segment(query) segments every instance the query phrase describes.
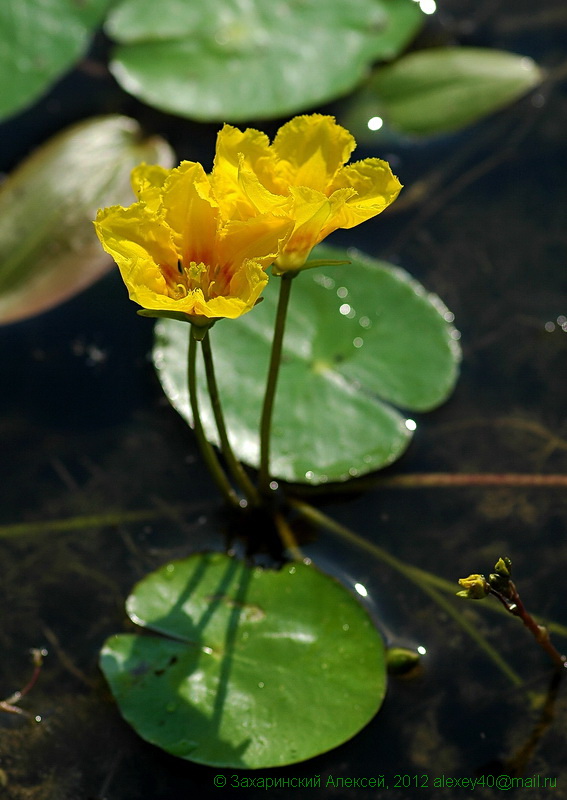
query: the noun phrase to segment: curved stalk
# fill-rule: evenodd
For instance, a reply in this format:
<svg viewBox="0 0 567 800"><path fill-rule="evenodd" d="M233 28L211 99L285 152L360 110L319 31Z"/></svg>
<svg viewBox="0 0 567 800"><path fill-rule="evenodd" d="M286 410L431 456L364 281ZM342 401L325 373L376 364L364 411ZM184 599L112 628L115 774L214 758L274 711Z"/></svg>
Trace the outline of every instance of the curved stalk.
<svg viewBox="0 0 567 800"><path fill-rule="evenodd" d="M249 503L256 505L260 504L259 494L249 478L241 464L236 458L230 444L222 410L218 388L216 380L209 332L201 341L209 394L217 428L222 452L227 465L234 479L246 497Z"/></svg>
<svg viewBox="0 0 567 800"><path fill-rule="evenodd" d="M273 409L281 359L282 347L288 306L291 289L292 281L296 273L284 273L281 277L280 290L277 309L268 375L262 411L260 427L260 452L259 487L261 492L265 494L269 493L270 473L270 460L271 430Z"/></svg>
<svg viewBox="0 0 567 800"><path fill-rule="evenodd" d="M548 629L544 626L538 624L531 614L527 611L513 582L509 580L508 589L508 593L505 597L503 593L490 586L489 593L498 599L509 613L519 618L534 637L536 641L551 659L558 670L563 674L567 666L567 658L558 651L550 640Z"/></svg>
<svg viewBox="0 0 567 800"><path fill-rule="evenodd" d="M193 418L194 428L199 448L208 469L221 493L227 502L234 507L239 507L239 501L223 470L211 445L205 436L200 416L197 393L196 380L196 340L191 329L189 341L188 366L188 382L189 396Z"/></svg>

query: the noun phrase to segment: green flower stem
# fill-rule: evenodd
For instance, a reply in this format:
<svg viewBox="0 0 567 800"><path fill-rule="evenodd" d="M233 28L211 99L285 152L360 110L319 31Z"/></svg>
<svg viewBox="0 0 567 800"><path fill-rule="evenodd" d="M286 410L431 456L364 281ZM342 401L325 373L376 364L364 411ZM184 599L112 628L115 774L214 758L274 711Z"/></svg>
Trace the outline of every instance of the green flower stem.
<svg viewBox="0 0 567 800"><path fill-rule="evenodd" d="M188 369L188 383L189 395L193 418L195 432L201 453L209 471L226 501L234 507L239 507L239 501L223 470L211 445L205 436L200 416L197 394L196 381L196 354L197 342L191 329L189 340Z"/></svg>
<svg viewBox="0 0 567 800"><path fill-rule="evenodd" d="M251 505L260 505L260 498L258 492L252 483L241 464L236 458L229 441L216 380L209 333L201 341L205 366L209 395L219 435L221 450L227 465L234 479Z"/></svg>
<svg viewBox="0 0 567 800"><path fill-rule="evenodd" d="M295 561L304 561L304 556L295 537L291 527L283 515L279 513L275 513L274 518L275 524L282 543L287 551Z"/></svg>
<svg viewBox="0 0 567 800"><path fill-rule="evenodd" d="M385 550L359 536L353 531L337 522L314 507L302 501L290 499L289 504L304 517L312 522L336 534L349 543L365 551L397 571L417 586L425 593L459 624L463 629L491 659L515 686L520 686L523 682L521 678L468 620L455 609L453 605L434 588L431 582L425 582L424 577L427 573L403 562ZM452 584L452 593L455 594L455 588Z"/></svg>
<svg viewBox="0 0 567 800"><path fill-rule="evenodd" d="M259 485L260 491L265 494L269 493L270 474L269 470L271 437L271 428L274 403L279 371L287 311L291 289L292 281L297 273L286 273L281 276L280 289L268 375L261 418L260 431L260 452Z"/></svg>

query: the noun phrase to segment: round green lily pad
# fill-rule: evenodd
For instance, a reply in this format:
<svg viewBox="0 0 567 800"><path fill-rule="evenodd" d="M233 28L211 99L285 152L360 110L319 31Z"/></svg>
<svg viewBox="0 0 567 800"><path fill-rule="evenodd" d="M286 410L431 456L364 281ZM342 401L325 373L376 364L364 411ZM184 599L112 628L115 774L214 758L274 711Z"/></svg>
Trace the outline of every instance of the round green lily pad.
<svg viewBox="0 0 567 800"><path fill-rule="evenodd" d="M414 0L355 0L322 4L320 0L249 0L245 3L234 0L194 0L182 3L177 0L160 0L159 4L144 0L122 0L111 13L106 24L106 32L118 43L110 67L115 77L124 89L157 108L183 116L206 121L233 121L281 116L318 105L345 94L364 78L371 62L393 58L412 39L422 23L423 16Z"/></svg>
<svg viewBox="0 0 567 800"><path fill-rule="evenodd" d="M384 646L365 609L340 583L304 563L288 564L278 571L249 567L235 559L219 553L195 555L166 565L139 582L126 603L130 619L161 636L127 634L110 637L102 650L100 664L123 716L142 738L181 758L218 767L262 768L280 766L305 760L335 747L351 738L376 714L384 698L386 683Z"/></svg>
<svg viewBox="0 0 567 800"><path fill-rule="evenodd" d="M301 273L293 282L273 422L271 470L272 476L292 482L315 483L345 480L391 464L404 452L416 425L395 407L411 411L429 410L444 401L452 390L457 376L460 352L451 315L441 301L402 270L355 252L320 246L313 251L315 260L349 260L349 264L314 268ZM238 320L220 320L211 330L210 335L220 393L233 449L243 463L259 466L259 426L280 278L270 279L262 303ZM186 385L188 324L161 319L156 326L155 365L164 390L174 407L191 423L192 419ZM219 442L207 394L204 372L200 364L199 386L203 423L209 440Z"/></svg>
<svg viewBox="0 0 567 800"><path fill-rule="evenodd" d="M45 92L56 79L74 64L86 51L91 33L100 23L112 0L84 0L72 2L64 0L3 0L0 4L0 73L3 77L0 99L0 119L15 113L29 105Z"/></svg>

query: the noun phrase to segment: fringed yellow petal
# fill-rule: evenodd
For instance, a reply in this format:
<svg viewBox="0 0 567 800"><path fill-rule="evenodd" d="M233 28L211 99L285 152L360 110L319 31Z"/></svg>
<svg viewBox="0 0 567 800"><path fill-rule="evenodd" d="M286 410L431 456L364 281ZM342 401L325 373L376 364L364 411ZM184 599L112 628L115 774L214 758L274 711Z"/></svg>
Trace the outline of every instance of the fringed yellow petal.
<svg viewBox="0 0 567 800"><path fill-rule="evenodd" d="M309 187L324 192L336 173L348 159L356 145L354 138L347 130L336 123L333 117L315 114L296 117L279 129L272 146L274 154L277 158L277 172L279 180L285 180L289 185Z"/></svg>
<svg viewBox="0 0 567 800"><path fill-rule="evenodd" d="M213 169L211 176L211 181L215 195L221 204L223 216L228 219L245 219L259 212L243 191L239 177L239 169L243 157L254 172L265 159L270 160L269 139L265 134L253 129L247 129L243 132L232 126L225 124L217 136L217 143Z"/></svg>
<svg viewBox="0 0 567 800"><path fill-rule="evenodd" d="M217 144L213 170L221 169L226 170L232 170L232 178L236 180L241 154L245 156L248 162L254 167L264 158L269 158L270 143L266 134L251 128L242 131L226 123L217 136Z"/></svg>
<svg viewBox="0 0 567 800"><path fill-rule="evenodd" d="M232 298L220 296L209 301L200 308L198 312L201 316L205 316L211 319L226 318L235 319L253 309L254 303L247 303L238 298Z"/></svg>
<svg viewBox="0 0 567 800"><path fill-rule="evenodd" d="M227 223L220 233L219 240L218 254L220 262L227 265L235 265L251 259L265 268L273 262L292 232L294 225L293 220L286 217L279 218L271 215L262 215L246 221L234 221Z"/></svg>
<svg viewBox="0 0 567 800"><path fill-rule="evenodd" d="M204 197L207 193L208 179L201 164L195 162L183 161L180 166L172 170L163 187L162 196L162 207L164 219L174 233L175 241L185 265L193 262L211 264L212 250L215 240L219 213L214 202Z"/></svg>
<svg viewBox="0 0 567 800"><path fill-rule="evenodd" d="M183 311L180 307L179 301L171 297L164 291L159 291L152 289L150 283L141 282L128 286L130 299L144 308L154 311Z"/></svg>
<svg viewBox="0 0 567 800"><path fill-rule="evenodd" d="M131 183L134 194L152 210L156 210L159 204L161 192L160 191L170 172L171 171L158 165L148 165L143 163L133 169L131 175Z"/></svg>
<svg viewBox="0 0 567 800"><path fill-rule="evenodd" d="M354 189L355 193L342 208L340 213L337 217L337 227L350 228L380 213L396 199L402 187L397 177L392 174L389 164L385 161L374 158L370 158L343 167L337 174L330 187L330 191L334 193L338 190L349 188Z"/></svg>
<svg viewBox="0 0 567 800"><path fill-rule="evenodd" d="M241 163L238 175L238 188L242 197L245 197L250 206L254 209L254 214L264 214L271 213L280 215L286 213L289 206L289 193L287 190L285 195L274 193L266 188L253 171L247 167L244 157L241 157ZM248 214L240 218L245 219L252 215Z"/></svg>
<svg viewBox="0 0 567 800"><path fill-rule="evenodd" d="M290 194L293 201L290 213L295 222L293 231L276 262L279 271L300 269L307 259L312 249L322 239L322 232L332 213L332 205L329 199L321 193L304 187L294 187L290 189Z"/></svg>
<svg viewBox="0 0 567 800"><path fill-rule="evenodd" d="M230 282L228 293L222 296L215 297L208 302L208 309L211 316L235 318L251 310L254 306L268 281L267 275L259 262L252 260L246 260L234 273Z"/></svg>
<svg viewBox="0 0 567 800"><path fill-rule="evenodd" d="M323 226L318 241L321 241L338 228L347 227L344 223L348 218L345 209L349 208L349 203L356 199L356 193L354 189L349 188L339 189L332 193L328 199L330 206L330 213L327 220Z"/></svg>
<svg viewBox="0 0 567 800"><path fill-rule="evenodd" d="M115 259L132 300L142 284L148 287L154 292L165 292L167 284L166 275L175 270L178 256L168 226L151 215L143 203L136 203L126 209L119 205L98 211L95 228L103 248Z"/></svg>

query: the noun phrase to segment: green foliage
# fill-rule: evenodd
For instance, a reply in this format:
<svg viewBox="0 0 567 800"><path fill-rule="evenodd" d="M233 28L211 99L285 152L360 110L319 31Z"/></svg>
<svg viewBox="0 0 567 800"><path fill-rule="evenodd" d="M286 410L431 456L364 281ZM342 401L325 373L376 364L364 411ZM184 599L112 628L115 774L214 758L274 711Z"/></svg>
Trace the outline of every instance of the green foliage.
<svg viewBox="0 0 567 800"><path fill-rule="evenodd" d="M391 61L400 55L421 27L423 15L414 0L360 0L327 4L322 12L320 0L251 0L245 7L237 0L161 0L160 4L146 0L84 0L77 2L62 0L5 0L0 6L0 72L9 77L0 96L0 120L31 105L84 54L92 31L108 16L104 27L117 44L110 67L123 90L162 110L204 121L237 121L290 115L345 95L361 83L374 62ZM390 125L405 133L426 135L455 130L509 104L542 80L542 72L531 60L505 52L472 48L436 48L414 52L378 69L369 84L357 96L347 124L362 137L369 137L364 125L369 116L383 116Z"/></svg>
<svg viewBox="0 0 567 800"><path fill-rule="evenodd" d="M169 167L174 156L166 142L157 137L142 140L140 128L134 120L120 116L109 116L89 120L64 131L52 139L21 164L0 189L0 323L10 322L44 311L85 288L111 267L112 263L100 247L92 222L99 205L128 204L132 197L130 170L141 161L160 162Z"/></svg>
<svg viewBox="0 0 567 800"><path fill-rule="evenodd" d="M543 72L531 59L507 52L489 49L452 47L454 48L435 48L414 52L402 57L394 63L379 68L364 89L353 98L343 121L361 141L371 139L366 123L373 116L382 117L387 125L402 133L423 136L440 134L460 129L510 104L539 84L543 78Z"/></svg>
<svg viewBox="0 0 567 800"><path fill-rule="evenodd" d="M344 587L312 566L301 563L286 566L279 571L251 568L223 554L204 554L168 564L140 581L127 601L129 618L160 636L127 634L110 637L103 648L100 664L124 717L145 740L179 757L209 765L254 768L280 766L311 758L348 740L370 720L382 703L386 684L384 646L367 613Z"/></svg>
<svg viewBox="0 0 567 800"><path fill-rule="evenodd" d="M294 278L275 407L272 446L272 475L288 481L314 483L340 481L383 467L402 455L411 435L404 416L392 406L419 411L429 410L444 401L452 390L457 376L459 353L452 326L445 321L446 307L402 270L358 253L320 246L313 251L314 259L350 260L351 264L310 270ZM224 412L236 455L246 463L257 467L259 459L258 429L280 279L271 278L260 306L236 321L216 323L210 334ZM191 416L186 387L187 326L171 320L159 320L154 357L161 383L173 406L191 423ZM205 390L205 378L200 374L202 420L209 439L217 442L213 416Z"/></svg>
<svg viewBox="0 0 567 800"><path fill-rule="evenodd" d="M110 67L124 89L159 109L204 121L232 121L281 116L301 111L345 94L358 84L374 61L393 58L407 45L420 27L423 16L414 0L358 0L321 4L321 0L269 0L252 0L244 5L236 0L162 0L158 3L147 0L123 0L110 15L106 25L107 33L119 43Z"/></svg>
<svg viewBox="0 0 567 800"><path fill-rule="evenodd" d="M112 0L82 0L78 2L62 0L3 0L0 4L0 73L4 78L0 95L0 119L20 111L38 99L86 50L91 32L100 24Z"/></svg>

